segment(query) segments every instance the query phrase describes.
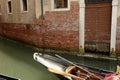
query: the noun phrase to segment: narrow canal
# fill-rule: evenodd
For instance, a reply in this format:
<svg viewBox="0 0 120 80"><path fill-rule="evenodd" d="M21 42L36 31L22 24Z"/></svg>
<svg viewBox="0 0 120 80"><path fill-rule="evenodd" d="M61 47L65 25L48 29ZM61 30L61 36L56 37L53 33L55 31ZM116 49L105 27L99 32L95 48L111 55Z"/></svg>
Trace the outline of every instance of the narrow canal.
<svg viewBox="0 0 120 80"><path fill-rule="evenodd" d="M34 50L33 50L30 48L24 47L23 45L16 43L14 43L8 40L2 39L4 40L0 39L0 74L2 74L14 77L19 78L22 80L61 80L58 77L47 71L47 69L43 66L37 62L33 60L33 56Z"/></svg>
<svg viewBox="0 0 120 80"><path fill-rule="evenodd" d="M44 66L33 60L33 54L35 51L31 48L23 46L22 44L13 42L9 40L4 39L0 39L0 74L2 74L14 77L19 78L22 80L60 80L60 78L59 78L55 75L47 71L47 70ZM84 58L80 57L82 58L76 56L72 56L64 54L59 54L61 55L65 58L66 58L76 63L83 64L94 67L103 69L107 70L114 71L116 70L116 66L119 64L120 66L120 61L104 60L100 59Z"/></svg>

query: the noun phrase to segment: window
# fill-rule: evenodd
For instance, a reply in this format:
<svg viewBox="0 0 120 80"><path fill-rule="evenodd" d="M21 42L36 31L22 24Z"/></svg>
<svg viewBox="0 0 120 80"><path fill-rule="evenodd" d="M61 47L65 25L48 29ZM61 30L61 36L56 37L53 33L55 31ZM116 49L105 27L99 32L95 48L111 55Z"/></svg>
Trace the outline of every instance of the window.
<svg viewBox="0 0 120 80"><path fill-rule="evenodd" d="M68 4L68 0L54 0L54 4L55 2L54 6L56 9L59 8L67 8Z"/></svg>
<svg viewBox="0 0 120 80"><path fill-rule="evenodd" d="M8 13L12 13L12 5L11 0L8 0L8 4L7 2L8 8Z"/></svg>
<svg viewBox="0 0 120 80"><path fill-rule="evenodd" d="M52 5L53 5L52 9L55 10L69 10L70 6L70 0L51 0L53 1Z"/></svg>
<svg viewBox="0 0 120 80"><path fill-rule="evenodd" d="M21 0L21 11L24 12L28 11L28 0Z"/></svg>

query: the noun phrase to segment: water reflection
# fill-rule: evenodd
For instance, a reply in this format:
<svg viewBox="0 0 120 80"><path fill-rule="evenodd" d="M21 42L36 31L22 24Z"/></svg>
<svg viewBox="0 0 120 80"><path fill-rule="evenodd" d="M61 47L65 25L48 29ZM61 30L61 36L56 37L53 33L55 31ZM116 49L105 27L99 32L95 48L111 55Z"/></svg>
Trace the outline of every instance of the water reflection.
<svg viewBox="0 0 120 80"><path fill-rule="evenodd" d="M63 57L69 60L74 62L74 63L86 65L88 66L97 68L111 71L116 71L116 66L119 65L120 65L120 61L112 60L103 59L89 58L83 57L73 56L62 54L59 55L63 56L65 56Z"/></svg>

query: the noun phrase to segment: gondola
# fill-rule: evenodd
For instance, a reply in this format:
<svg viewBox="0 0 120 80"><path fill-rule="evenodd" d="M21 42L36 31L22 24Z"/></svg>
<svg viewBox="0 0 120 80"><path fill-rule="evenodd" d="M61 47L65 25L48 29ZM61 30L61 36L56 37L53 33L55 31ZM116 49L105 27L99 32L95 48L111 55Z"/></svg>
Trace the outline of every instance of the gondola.
<svg viewBox="0 0 120 80"><path fill-rule="evenodd" d="M11 77L6 75L0 74L0 80L22 80L20 79Z"/></svg>
<svg viewBox="0 0 120 80"><path fill-rule="evenodd" d="M80 65L78 65L73 63L69 61L68 61L62 57L58 55L56 56L57 57L46 54L38 53L34 53L33 58L34 56L34 60L35 60L48 68L48 72L49 71L56 74L60 75L68 79L69 80L103 80L106 74L111 73L113 74L115 72L107 71L103 70L90 67L83 65L78 64Z"/></svg>

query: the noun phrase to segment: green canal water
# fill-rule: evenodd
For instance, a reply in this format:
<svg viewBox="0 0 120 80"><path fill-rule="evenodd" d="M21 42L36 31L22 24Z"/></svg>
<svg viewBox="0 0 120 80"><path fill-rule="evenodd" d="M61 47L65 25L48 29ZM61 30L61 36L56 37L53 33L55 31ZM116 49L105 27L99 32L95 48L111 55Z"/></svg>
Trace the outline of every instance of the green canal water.
<svg viewBox="0 0 120 80"><path fill-rule="evenodd" d="M117 65L120 65L120 60L113 60L103 59L91 58L85 57L75 56L74 54L74 56L62 54L59 54L62 56L68 60L69 60L79 65L79 64L84 65L91 67L92 67L104 70L108 71L115 72L116 70ZM85 52L85 54L86 54L86 53ZM97 53L96 52L96 54L97 54Z"/></svg>
<svg viewBox="0 0 120 80"><path fill-rule="evenodd" d="M60 80L60 79L61 78L57 78L59 77L47 71L47 67L46 69L44 66L33 60L33 53L36 51L34 50L33 49L29 47L25 47L23 44L17 43L14 42L6 39L1 39L0 37L0 74L2 74L17 78L20 78L22 80ZM90 58L86 58L75 56L68 55L64 54L58 54L69 60L74 62L75 63L83 64L89 66L98 68L107 70L114 71L116 70L116 66L119 65L120 65L120 61L109 60L97 59ZM65 79L61 79L62 80L63 80Z"/></svg>
<svg viewBox="0 0 120 80"><path fill-rule="evenodd" d="M37 62L33 60L33 56L34 50L33 50L30 48L24 46L18 43L14 43L8 40L2 39L0 39L0 74L2 74L17 78L20 78L22 80L60 80L57 76L47 71L47 69L43 66Z"/></svg>

